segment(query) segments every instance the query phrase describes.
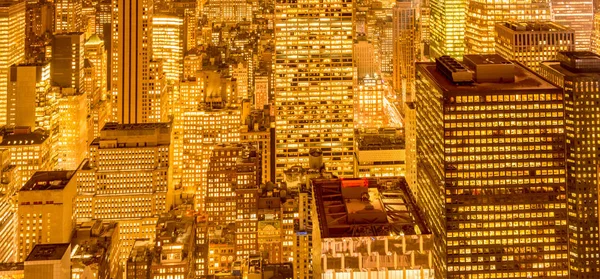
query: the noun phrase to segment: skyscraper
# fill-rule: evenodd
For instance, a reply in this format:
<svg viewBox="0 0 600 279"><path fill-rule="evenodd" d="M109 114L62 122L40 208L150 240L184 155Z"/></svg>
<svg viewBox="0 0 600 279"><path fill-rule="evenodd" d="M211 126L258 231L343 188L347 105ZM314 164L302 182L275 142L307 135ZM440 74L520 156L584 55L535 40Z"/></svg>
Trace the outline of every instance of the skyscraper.
<svg viewBox="0 0 600 279"><path fill-rule="evenodd" d="M62 88L72 88L78 92L82 92L84 88L83 78L84 74L84 52L85 37L84 33L78 32L76 33L68 33L55 35L53 44L52 57L51 77L53 82Z"/></svg>
<svg viewBox="0 0 600 279"><path fill-rule="evenodd" d="M540 74L564 89L564 95L566 132L566 166L567 172L569 255L570 278L578 279L583 278L596 278L600 271L600 259L598 255L600 248L598 234L599 227L598 212L598 162L597 158L600 153L600 143L596 140L600 124L600 114L596 105L600 100L600 56L590 52L562 52L557 55L557 62L545 62L541 64Z"/></svg>
<svg viewBox="0 0 600 279"><path fill-rule="evenodd" d="M465 55L463 60L474 73L448 56L441 57L435 63L417 63L417 107L418 205L423 208L427 222L435 236L434 253L435 277L440 278L533 278L537 277L564 278L568 277L567 244L567 212L565 162L565 138L563 98L562 90L522 66L513 64L497 55Z"/></svg>
<svg viewBox="0 0 600 279"><path fill-rule="evenodd" d="M18 244L17 261L23 261L36 244L61 243L69 242L71 237L71 233L74 226L74 211L75 207L74 202L76 194L76 187L75 170L69 171L52 171L36 172L20 190L18 194L18 199L19 203L18 210L18 218L17 242Z"/></svg>
<svg viewBox="0 0 600 279"><path fill-rule="evenodd" d="M0 25L0 125L7 123L7 108L8 72L11 65L23 62L25 55L25 1L21 2L5 1L0 1L0 20L3 24Z"/></svg>
<svg viewBox="0 0 600 279"><path fill-rule="evenodd" d="M575 31L575 45L577 51L589 51L591 47L591 38L594 25L594 0L551 0L552 16L552 21L570 28Z"/></svg>
<svg viewBox="0 0 600 279"><path fill-rule="evenodd" d="M183 18L176 15L168 14L154 14L152 21L152 37L153 59L163 59L163 68L166 74L166 77L169 82L175 82L179 80L183 73L183 56L184 52L183 47L184 42L183 40L184 36L183 22Z"/></svg>
<svg viewBox="0 0 600 279"><path fill-rule="evenodd" d="M495 48L496 52L509 60L518 61L538 73L541 62L555 59L559 51L574 51L575 45L574 30L552 22L503 22L496 24Z"/></svg>
<svg viewBox="0 0 600 279"><path fill-rule="evenodd" d="M65 33L78 32L82 31L82 0L54 0L55 10L55 22L54 20L56 34Z"/></svg>
<svg viewBox="0 0 600 279"><path fill-rule="evenodd" d="M419 33L417 29L417 8L412 0L398 0L393 9L393 86L396 93L396 97L401 103L400 105L403 109L403 103L412 100L415 77L415 73L414 66L417 60L418 51L420 44Z"/></svg>
<svg viewBox="0 0 600 279"><path fill-rule="evenodd" d="M152 98L149 93L150 89L149 73L152 56L152 29L153 1L147 0L113 0L112 33L111 47L112 51L111 59L112 93L116 101L113 111L116 121L126 124L131 123L144 123L149 121Z"/></svg>
<svg viewBox="0 0 600 279"><path fill-rule="evenodd" d="M78 170L78 181L77 216L78 220L101 219L123 220L121 219L151 217L169 210L172 202L171 163L171 125L167 123L125 124L107 123L101 131L101 135L89 145L89 160L84 162Z"/></svg>
<svg viewBox="0 0 600 279"><path fill-rule="evenodd" d="M445 55L449 55L456 58L460 58L464 54L465 18L465 14L467 1L463 0L429 0L430 8L429 26L430 42L430 57L435 58Z"/></svg>
<svg viewBox="0 0 600 279"><path fill-rule="evenodd" d="M466 23L465 34L459 37L465 39L465 52L471 54L494 54L494 28L496 23L503 21L515 20L516 21L548 21L551 19L550 12L550 3L546 1L530 0L511 0L504 2L499 1L469 0L466 16Z"/></svg>
<svg viewBox="0 0 600 279"><path fill-rule="evenodd" d="M320 148L323 152L324 160L334 173L343 176L352 175L353 155L353 57L352 53L353 41L353 0L337 0L325 3L319 3L306 0L291 2L284 0L276 0L275 5L275 44L274 81L276 120L276 170L280 180L284 170L295 165L307 165L310 148ZM319 26L318 30L310 26Z"/></svg>

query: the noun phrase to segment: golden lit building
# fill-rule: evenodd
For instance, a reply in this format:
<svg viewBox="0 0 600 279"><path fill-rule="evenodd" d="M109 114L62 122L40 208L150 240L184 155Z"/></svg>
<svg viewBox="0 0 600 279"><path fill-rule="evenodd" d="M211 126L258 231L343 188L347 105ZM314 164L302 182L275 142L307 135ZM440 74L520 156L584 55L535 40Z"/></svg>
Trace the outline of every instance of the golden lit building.
<svg viewBox="0 0 600 279"><path fill-rule="evenodd" d="M381 128L373 131L371 129L363 130L357 130L355 136L356 141L355 152L355 177L376 177L405 176L406 167L405 140L401 130L397 130L388 128Z"/></svg>
<svg viewBox="0 0 600 279"><path fill-rule="evenodd" d="M103 40L99 38L97 34L93 34L84 44L84 57L89 60L94 68L96 79L97 86L100 90L100 99L104 99L107 97L105 95L107 91L107 68L108 66L107 55L104 42ZM91 100L93 96L89 95L88 91L88 96Z"/></svg>
<svg viewBox="0 0 600 279"><path fill-rule="evenodd" d="M404 124L405 146L405 153L406 173L405 175L408 186L415 197L417 201L419 198L419 193L417 185L417 155L416 151L417 147L416 141L417 137L416 130L416 116L417 114L414 102L405 103L404 116Z"/></svg>
<svg viewBox="0 0 600 279"><path fill-rule="evenodd" d="M218 144L238 142L240 139L240 111L236 109L226 108L220 109L206 109L184 112L182 118L183 136L182 165L182 183L183 191L187 193L191 193L195 195L195 208L202 211L205 203L204 199L207 192L207 178L206 174L209 168L209 163L213 148Z"/></svg>
<svg viewBox="0 0 600 279"><path fill-rule="evenodd" d="M595 13L594 16L594 25L591 40L591 51L596 53L600 53L600 13Z"/></svg>
<svg viewBox="0 0 600 279"><path fill-rule="evenodd" d="M273 153L272 146L272 137L274 133L272 118L270 115L270 107L258 110L252 110L247 116L243 116L243 122L240 131L240 142L249 144L255 147L260 151L261 159L261 181L275 181L275 176L272 157Z"/></svg>
<svg viewBox="0 0 600 279"><path fill-rule="evenodd" d="M50 125L53 104L55 101L50 91L51 84L50 73L50 62L38 64L28 64L12 65L10 68L9 77L7 107L8 111L7 122L8 125L22 126L28 126L34 128L43 128L47 129Z"/></svg>
<svg viewBox="0 0 600 279"><path fill-rule="evenodd" d="M152 52L152 31L153 1L137 0L112 0L111 63L111 92L115 101L113 108L114 121L125 124L142 123L166 121L157 118L156 112L164 108L158 107L162 103L161 96L152 91L154 81L149 78L155 76L149 71L156 66L151 66Z"/></svg>
<svg viewBox="0 0 600 279"><path fill-rule="evenodd" d="M465 30L466 18L465 14L467 5L467 1L463 0L429 0L430 14L429 19L430 51L430 58L436 58L446 54L456 58L462 57L465 50L464 39L465 41Z"/></svg>
<svg viewBox="0 0 600 279"><path fill-rule="evenodd" d="M40 244L36 245L24 261L24 278L36 278L59 279L71 279L71 263L70 259L71 251L71 246L68 242L45 244Z"/></svg>
<svg viewBox="0 0 600 279"><path fill-rule="evenodd" d="M217 231L220 229L236 222L236 196L234 183L237 179L236 165L238 159L242 154L242 147L237 145L218 145L212 151L207 176L205 207L208 219L209 233L209 238L217 238Z"/></svg>
<svg viewBox="0 0 600 279"><path fill-rule="evenodd" d="M82 1L74 0L54 0L55 18L54 22L55 28L55 34L69 33L74 32L78 32L82 31Z"/></svg>
<svg viewBox="0 0 600 279"><path fill-rule="evenodd" d="M419 30L417 24L418 6L411 0L402 0L397 1L393 9L393 87L401 107L403 110L403 104L413 99L415 76L415 66L418 56L420 59L420 45Z"/></svg>
<svg viewBox="0 0 600 279"><path fill-rule="evenodd" d="M254 109L261 109L269 103L270 89L271 88L270 83L270 77L267 72L258 72L254 78Z"/></svg>
<svg viewBox="0 0 600 279"><path fill-rule="evenodd" d="M24 61L25 57L25 15L26 5L25 1L21 2L3 1L0 4L0 22L2 22L0 29L0 124L6 124L8 113L7 107L9 75L10 66L14 64L18 64Z"/></svg>
<svg viewBox="0 0 600 279"><path fill-rule="evenodd" d="M557 61L541 63L540 74L541 75L564 89L564 93L566 137L566 160L568 196L567 200L568 216L569 260L570 278L593 278L600 274L600 259L598 254L600 250L598 207L598 175L596 158L600 145L595 139L598 128L600 116L596 103L600 100L600 56L590 52L560 52L557 56Z"/></svg>
<svg viewBox="0 0 600 279"><path fill-rule="evenodd" d="M194 273L195 269L195 228L192 215L191 217L184 212L175 212L178 216L171 214L159 218L156 227L156 235L151 267L151 279L171 278L190 279L196 278Z"/></svg>
<svg viewBox="0 0 600 279"><path fill-rule="evenodd" d="M58 144L58 160L56 168L66 170L77 169L83 160L87 157L88 141L88 128L87 124L88 108L88 101L86 93L74 92L71 90L62 90L63 93L59 100L59 122L60 132Z"/></svg>
<svg viewBox="0 0 600 279"><path fill-rule="evenodd" d="M436 278L535 278L539 277L568 278L567 203L565 164L565 132L563 98L562 90L521 65L514 64L497 55L464 55L464 66L449 56L439 57L435 63L417 63L416 104L417 116L418 196L417 203L422 209L426 220L435 236L433 260Z"/></svg>
<svg viewBox="0 0 600 279"><path fill-rule="evenodd" d="M74 33L56 34L52 43L52 60L51 77L53 83L62 88L72 88L77 91L82 92L84 88L84 54L85 34L80 32Z"/></svg>
<svg viewBox="0 0 600 279"><path fill-rule="evenodd" d="M182 65L184 52L183 47L184 42L183 39L183 18L173 14L154 14L152 18L152 55L153 59L163 59L163 69L166 75L167 82L177 82L181 77L183 73L183 69Z"/></svg>
<svg viewBox="0 0 600 279"><path fill-rule="evenodd" d="M379 68L380 73L388 74L393 72L393 23L391 18L386 17L385 20L381 19L377 20L375 27L375 31L377 35L374 39L375 51L375 55Z"/></svg>
<svg viewBox="0 0 600 279"><path fill-rule="evenodd" d="M407 187L403 177L391 177L382 179L311 179L314 211L312 215L313 230L312 235L313 240L311 249L314 278L348 278L352 279L367 278L433 278L433 269L431 260L434 237L422 218L421 213Z"/></svg>
<svg viewBox="0 0 600 279"><path fill-rule="evenodd" d="M119 220L116 229L112 236L111 246L114 250L111 254L112 258L108 260L111 262L110 269L110 278L118 278L117 274L125 272L126 264L131 252L134 248L137 240L143 239L149 242L153 241L156 236L158 217L145 217L143 218L136 218Z"/></svg>
<svg viewBox="0 0 600 279"><path fill-rule="evenodd" d="M258 202L261 179L261 158L260 149L247 145L242 145L243 150L237 159L235 169L236 174L235 181L235 201L236 211L235 226L236 230L235 235L235 249L238 260L246 260L251 256L259 253L258 244L258 234L257 230L258 222Z"/></svg>
<svg viewBox="0 0 600 279"><path fill-rule="evenodd" d="M496 53L509 60L520 62L537 73L540 67L540 63L544 61L554 60L559 51L573 51L575 48L575 35L573 30L552 22L504 22L496 24L496 29L495 45Z"/></svg>
<svg viewBox="0 0 600 279"><path fill-rule="evenodd" d="M125 124L107 123L102 129L100 137L94 140L89 147L89 160L82 162L78 172L78 179L77 217L79 221L92 219L115 220L121 220L127 218L140 218L154 216L168 211L172 203L173 197L171 175L171 123Z"/></svg>
<svg viewBox="0 0 600 279"><path fill-rule="evenodd" d="M17 258L16 252L17 250L16 234L17 222L17 194L22 184L19 176L19 172L17 167L11 163L10 149L0 149L0 177L2 178L0 181L0 220L2 221L0 224L0 262L4 263L9 262L16 262ZM0 273L0 278L4 278L3 277Z"/></svg>
<svg viewBox="0 0 600 279"><path fill-rule="evenodd" d="M525 21L551 21L550 4L548 1L529 0L509 0L505 2L498 1L474 0L469 0L466 14L466 22L465 33L460 38L464 36L465 44L465 53L474 54L495 54L494 42L494 25L499 22L514 20L520 22Z"/></svg>
<svg viewBox="0 0 600 279"><path fill-rule="evenodd" d="M328 167L335 173L341 176L351 176L353 163L353 67L353 35L354 31L353 12L353 3L346 1L336 1L324 3L317 3L304 0L295 3L279 0L275 2L275 24L274 83L276 134L276 171L278 180L282 179L283 171L295 165L308 165L308 151L312 148L320 148ZM319 32L314 32L313 25L319 25ZM312 14L324 14L317 17Z"/></svg>
<svg viewBox="0 0 600 279"><path fill-rule="evenodd" d="M31 132L29 128L15 130L13 133L4 135L0 144L0 148L5 148L10 150L11 162L18 167L21 180L20 186L25 184L36 171L45 171L53 169L54 165L50 154L51 150L50 140L46 134L38 132Z"/></svg>
<svg viewBox="0 0 600 279"><path fill-rule="evenodd" d="M18 222L16 239L18 247L17 254L17 261L24 261L35 246L40 244L59 243L64 243L70 241L72 229L74 228L75 197L77 193L76 179L75 170L69 171L44 171L36 172L18 192Z"/></svg>
<svg viewBox="0 0 600 279"><path fill-rule="evenodd" d="M594 26L594 10L595 8L593 0L550 0L552 12L552 21L559 24L572 29L575 31L575 49L579 51L589 51L591 46L591 38Z"/></svg>
<svg viewBox="0 0 600 279"><path fill-rule="evenodd" d="M361 36L354 42L353 47L353 58L357 73L355 78L359 79L363 78L367 76L373 76L376 74L380 74L379 64L377 59L375 57L375 47L371 42L367 40L365 36Z"/></svg>
<svg viewBox="0 0 600 279"><path fill-rule="evenodd" d="M384 111L384 100L386 93L390 93L392 88L380 77L376 74L372 76L367 75L363 78L359 78L354 88L355 93L354 100L354 126L357 128L378 128L383 126L386 122L386 117Z"/></svg>

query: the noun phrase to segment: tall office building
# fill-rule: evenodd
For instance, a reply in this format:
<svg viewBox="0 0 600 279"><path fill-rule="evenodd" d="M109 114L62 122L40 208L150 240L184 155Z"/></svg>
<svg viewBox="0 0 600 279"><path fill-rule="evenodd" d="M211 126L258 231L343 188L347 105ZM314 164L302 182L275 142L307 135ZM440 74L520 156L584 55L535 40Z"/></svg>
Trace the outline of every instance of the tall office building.
<svg viewBox="0 0 600 279"><path fill-rule="evenodd" d="M519 21L550 21L551 17L550 10L550 4L548 1L528 0L511 0L504 2L497 1L473 0L469 0L467 9L465 34L460 37L465 39L465 52L471 54L495 54L494 43L494 28L496 23L503 21L508 21L512 20Z"/></svg>
<svg viewBox="0 0 600 279"><path fill-rule="evenodd" d="M4 263L9 262L16 262L17 258L16 227L17 229L17 206L15 203L20 186L22 185L18 169L11 161L10 150L4 148L0 150L0 174L2 178L0 182L0 262Z"/></svg>
<svg viewBox="0 0 600 279"><path fill-rule="evenodd" d="M540 62L547 61L555 59L559 51L573 51L575 47L574 31L571 29L552 22L537 23L535 22L504 22L496 24L495 48L496 52L505 58L512 61L517 61L538 73L540 66Z"/></svg>
<svg viewBox="0 0 600 279"><path fill-rule="evenodd" d="M213 148L210 159L209 168L207 173L208 181L206 193L205 206L209 229L209 238L218 238L218 230L231 224L235 224L237 215L236 212L236 199L235 184L237 176L236 168L237 160L241 155L243 150L241 146L235 145L223 145Z"/></svg>
<svg viewBox="0 0 600 279"><path fill-rule="evenodd" d="M32 132L28 129L14 131L12 134L5 134L0 143L0 148L5 148L10 150L10 153L12 164L18 166L21 179L19 186L24 185L32 176L36 171L47 171L53 169L55 164L51 155L51 144L47 134Z"/></svg>
<svg viewBox="0 0 600 279"><path fill-rule="evenodd" d="M275 40L274 85L276 120L276 166L278 179L282 179L283 171L295 165L307 165L310 148L320 148L328 167L335 173L342 176L352 176L353 154L353 56L352 52L353 42L353 4L351 0L340 0L324 3L316 3L306 0L290 3L284 0L277 0L275 4ZM314 25L320 25L319 30L309 27Z"/></svg>
<svg viewBox="0 0 600 279"><path fill-rule="evenodd" d="M235 226L236 230L235 235L235 249L238 260L247 259L251 256L259 253L257 228L258 224L258 199L260 194L261 174L261 157L260 150L255 147L243 145L241 154L237 159L235 169L236 174L235 181L235 199L236 211Z"/></svg>
<svg viewBox="0 0 600 279"><path fill-rule="evenodd" d="M24 278L30 278L62 279L67 279L71 278L71 245L67 242L65 243L37 244L24 261Z"/></svg>
<svg viewBox="0 0 600 279"><path fill-rule="evenodd" d="M8 111L7 125L26 126L33 128L47 128L52 116L52 103L54 102L51 97L50 62L36 64L29 64L11 65L9 74L8 99L7 105Z"/></svg>
<svg viewBox="0 0 600 279"><path fill-rule="evenodd" d="M113 108L114 120L122 124L152 122L151 117L152 103L158 96L149 94L153 83L149 80L152 55L152 29L153 1L145 0L113 0L112 17L111 60L111 91L116 101Z"/></svg>
<svg viewBox="0 0 600 279"><path fill-rule="evenodd" d="M401 0L396 2L393 11L393 86L396 93L396 99L401 102L401 108L403 108L403 103L413 99L415 76L414 66L419 55L420 58L419 50L420 46L419 31L417 27L417 15L418 9L415 3L411 0Z"/></svg>
<svg viewBox="0 0 600 279"><path fill-rule="evenodd" d="M417 117L418 203L423 209L426 220L435 236L433 260L436 278L568 278L567 208L565 162L565 137L563 91L524 67L511 63L497 55L464 55L465 67L449 56L440 57L435 63L417 63L416 102Z"/></svg>
<svg viewBox="0 0 600 279"><path fill-rule="evenodd" d="M36 172L20 190L18 194L18 225L16 238L18 244L17 261L23 261L34 247L39 244L58 243L66 243L70 241L72 229L74 228L74 211L75 207L74 202L77 191L76 187L75 170L69 171L50 171Z"/></svg>
<svg viewBox="0 0 600 279"><path fill-rule="evenodd" d="M89 160L83 162L78 171L78 181L77 220L102 219L117 219L150 217L168 211L172 202L171 163L171 127L170 123L126 124L107 123L101 131L101 135L89 145Z"/></svg>
<svg viewBox="0 0 600 279"><path fill-rule="evenodd" d="M84 47L84 57L90 61L94 69L96 84L99 89L100 99L106 99L105 93L107 92L107 77L108 73L107 70L108 66L107 55L104 42L98 35L94 34L85 42ZM93 95L90 95L90 92L87 92L89 98L93 99Z"/></svg>
<svg viewBox="0 0 600 279"><path fill-rule="evenodd" d="M591 46L591 38L593 30L594 14L594 0L550 0L552 9L552 21L570 28L575 31L575 40L576 50L581 51L589 51Z"/></svg>
<svg viewBox="0 0 600 279"><path fill-rule="evenodd" d="M82 0L54 0L55 10L55 18L54 22L55 26L55 34L78 32L82 31L83 24L82 19Z"/></svg>
<svg viewBox="0 0 600 279"><path fill-rule="evenodd" d="M558 54L556 62L543 62L539 73L564 89L565 119L567 135L566 154L568 208L569 258L570 278L596 278L600 272L600 259L598 254L600 249L598 233L599 228L598 211L598 162L596 158L600 152L600 144L596 139L600 123L600 114L596 105L600 100L600 56L590 52L562 52Z"/></svg>
<svg viewBox="0 0 600 279"><path fill-rule="evenodd" d="M207 192L207 173L209 166L212 151L216 145L224 143L232 143L240 141L240 127L241 123L239 109L223 108L221 109L204 109L184 112L182 115L182 136L183 140L182 161L181 165L182 169L182 186L184 192L194 194L195 198L195 208L199 210L203 209Z"/></svg>
<svg viewBox="0 0 600 279"><path fill-rule="evenodd" d="M23 62L25 58L25 11L26 5L25 1L20 2L8 1L4 0L0 2L0 22L4 22L0 26L0 125L7 124L7 119L8 77L10 66L16 64Z"/></svg>
<svg viewBox="0 0 600 279"><path fill-rule="evenodd" d="M152 35L153 59L162 59L164 72L165 72L167 81L172 82L177 82L183 74L183 57L184 51L183 46L184 42L183 39L184 35L183 22L183 18L176 15L168 14L154 14L152 20Z"/></svg>
<svg viewBox="0 0 600 279"><path fill-rule="evenodd" d="M430 14L429 20L430 50L430 57L435 58L445 55L449 55L456 58L461 58L465 50L464 44L466 16L465 16L467 1L463 0L429 0Z"/></svg>
<svg viewBox="0 0 600 279"><path fill-rule="evenodd" d="M54 83L62 88L72 88L79 92L83 92L84 85L83 81L84 71L84 60L85 34L80 32L78 33L68 33L55 35L53 44L52 57L51 77Z"/></svg>
<svg viewBox="0 0 600 279"><path fill-rule="evenodd" d="M88 108L88 100L87 93L75 92L71 89L63 90L58 102L59 114L58 120L60 129L59 131L58 152L57 169L68 170L72 170L77 169L82 162L87 157L88 141L88 128L87 124Z"/></svg>
<svg viewBox="0 0 600 279"><path fill-rule="evenodd" d="M353 58L355 65L357 73L356 79L360 79L368 76L372 77L376 74L380 74L379 64L375 58L375 47L371 42L366 39L366 36L359 36L353 45Z"/></svg>

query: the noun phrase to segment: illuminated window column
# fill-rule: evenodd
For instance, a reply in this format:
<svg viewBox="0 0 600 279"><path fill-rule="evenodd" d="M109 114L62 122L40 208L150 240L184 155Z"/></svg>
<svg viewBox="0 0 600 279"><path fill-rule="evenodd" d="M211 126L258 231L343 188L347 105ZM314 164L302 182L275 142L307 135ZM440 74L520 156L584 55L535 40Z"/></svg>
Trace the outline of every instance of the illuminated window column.
<svg viewBox="0 0 600 279"><path fill-rule="evenodd" d="M353 18L353 4L351 0L340 0L324 3L316 3L304 0L295 3L279 0L275 4L275 43L274 82L276 129L276 167L278 179L282 179L283 171L294 165L308 165L308 152L312 148L320 148L323 152L323 156L327 167L340 176L352 176L353 154L353 55L352 51L354 27ZM310 27L314 25L320 26L318 30Z"/></svg>
<svg viewBox="0 0 600 279"><path fill-rule="evenodd" d="M7 124L7 102L8 72L11 65L23 62L25 57L25 28L26 24L25 19L25 1L21 2L11 2L5 1L0 3L0 124Z"/></svg>

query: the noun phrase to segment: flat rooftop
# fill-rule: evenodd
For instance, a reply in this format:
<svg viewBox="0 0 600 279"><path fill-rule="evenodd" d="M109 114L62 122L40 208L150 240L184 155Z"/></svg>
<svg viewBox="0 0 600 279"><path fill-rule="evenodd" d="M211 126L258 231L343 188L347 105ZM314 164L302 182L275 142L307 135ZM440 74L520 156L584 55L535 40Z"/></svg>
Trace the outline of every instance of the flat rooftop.
<svg viewBox="0 0 600 279"><path fill-rule="evenodd" d="M67 251L70 245L69 243L61 243L57 244L37 244L29 254L25 261L41 261L56 260L60 260Z"/></svg>
<svg viewBox="0 0 600 279"><path fill-rule="evenodd" d="M4 135L0 144L2 146L27 145L31 145L40 144L44 142L48 137L48 135L35 132L30 133L22 134L10 134Z"/></svg>
<svg viewBox="0 0 600 279"><path fill-rule="evenodd" d="M64 188L72 178L75 171L38 171L30 178L20 190L21 191L36 191L55 190L59 190Z"/></svg>
<svg viewBox="0 0 600 279"><path fill-rule="evenodd" d="M388 236L392 233L397 234L409 235L430 234L429 230L426 226L417 207L413 197L407 188L406 182L403 177L387 177L385 178L371 178L329 179L320 178L312 179L313 189L321 236L325 238L369 236Z"/></svg>
<svg viewBox="0 0 600 279"><path fill-rule="evenodd" d="M520 22L511 21L505 22L497 23L497 26L501 26L518 32L562 32L567 31L574 32L573 30L565 26L552 22Z"/></svg>
<svg viewBox="0 0 600 279"><path fill-rule="evenodd" d="M403 136L393 134L379 133L359 133L355 136L358 146L358 150L386 150L405 149L405 140Z"/></svg>
<svg viewBox="0 0 600 279"><path fill-rule="evenodd" d="M0 263L0 272L17 271L23 271L24 269L24 262L17 262L15 263Z"/></svg>
<svg viewBox="0 0 600 279"><path fill-rule="evenodd" d="M105 124L105 125L102 129L102 131L118 130L153 130L161 128L170 128L172 124L167 122L163 123L148 123L126 124L121 124L113 122L110 122Z"/></svg>
<svg viewBox="0 0 600 279"><path fill-rule="evenodd" d="M435 83L439 87L444 91L450 93L460 93L471 92L481 94L488 92L527 90L561 90L557 87L531 71L518 64L514 64L514 75L515 81L502 83L498 82L475 82L468 84L455 83L450 80L439 71L438 71L434 62L417 62L416 65L417 71L429 76Z"/></svg>

